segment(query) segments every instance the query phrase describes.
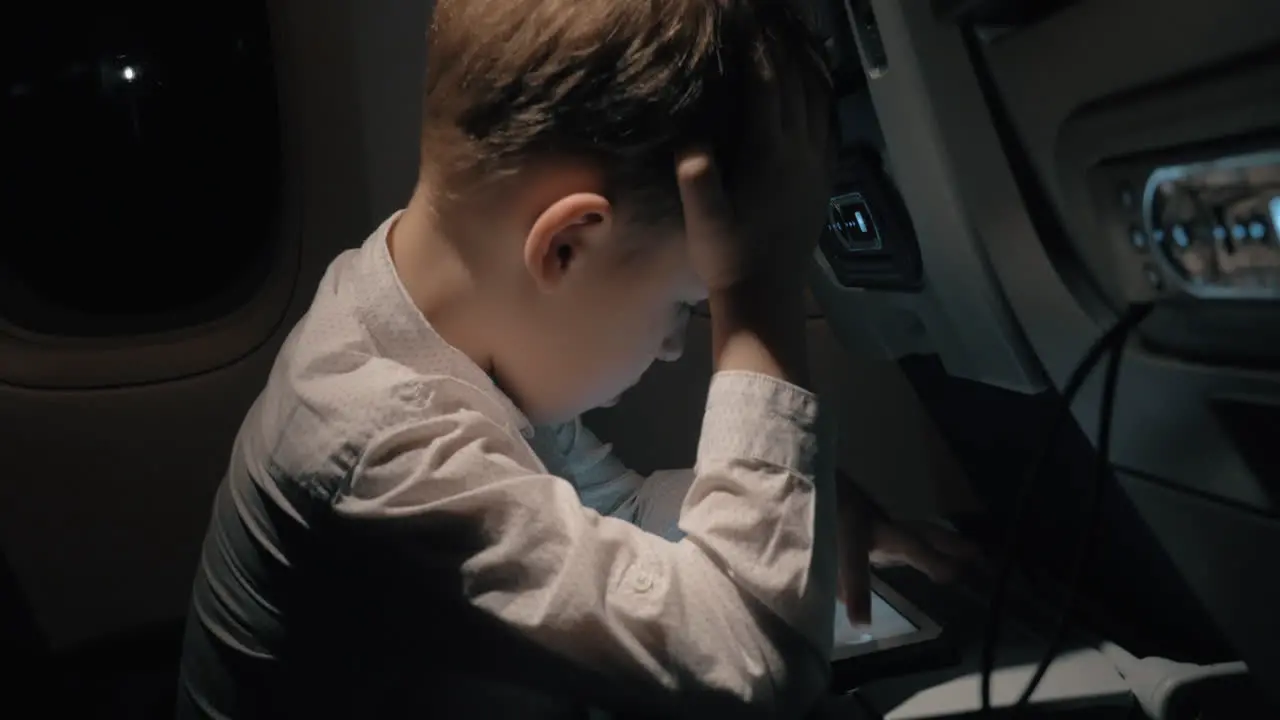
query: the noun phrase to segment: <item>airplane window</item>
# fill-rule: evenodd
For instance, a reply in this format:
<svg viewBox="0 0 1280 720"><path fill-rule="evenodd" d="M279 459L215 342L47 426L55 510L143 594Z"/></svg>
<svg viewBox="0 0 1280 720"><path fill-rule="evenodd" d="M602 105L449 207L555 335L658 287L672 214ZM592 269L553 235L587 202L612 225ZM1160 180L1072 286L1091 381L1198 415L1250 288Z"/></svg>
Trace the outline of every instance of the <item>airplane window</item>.
<svg viewBox="0 0 1280 720"><path fill-rule="evenodd" d="M270 269L280 193L281 163L275 87L264 0L226 0L198 5L121 0L87 4L29 3L0 25L0 113L5 125L0 144L0 318L37 333L84 337L155 332L203 323L225 315L250 300Z"/></svg>

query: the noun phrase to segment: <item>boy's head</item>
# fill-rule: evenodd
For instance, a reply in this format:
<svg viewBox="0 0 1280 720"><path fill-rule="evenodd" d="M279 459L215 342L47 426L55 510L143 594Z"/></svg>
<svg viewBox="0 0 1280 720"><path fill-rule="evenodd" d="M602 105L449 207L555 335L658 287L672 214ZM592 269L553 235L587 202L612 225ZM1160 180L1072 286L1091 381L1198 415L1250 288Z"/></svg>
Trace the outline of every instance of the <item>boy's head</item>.
<svg viewBox="0 0 1280 720"><path fill-rule="evenodd" d="M751 71L777 52L803 52L809 37L790 0L437 0L429 34L419 194L427 196L434 227L449 241L496 312L485 354L497 379L536 423L558 421L612 400L637 381L653 360L679 357L689 308L706 294L688 264L674 165L677 153L695 144L713 150L731 187Z"/></svg>

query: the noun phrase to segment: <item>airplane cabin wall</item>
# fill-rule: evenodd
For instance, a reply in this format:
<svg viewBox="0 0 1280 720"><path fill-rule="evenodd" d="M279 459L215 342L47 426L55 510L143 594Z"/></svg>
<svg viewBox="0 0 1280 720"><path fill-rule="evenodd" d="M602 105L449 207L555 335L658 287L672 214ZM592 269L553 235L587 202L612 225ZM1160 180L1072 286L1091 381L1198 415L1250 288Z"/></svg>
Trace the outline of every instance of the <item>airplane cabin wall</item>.
<svg viewBox="0 0 1280 720"><path fill-rule="evenodd" d="M358 245L384 216L408 198L416 170L416 122L427 4L381 0L269 0L282 123L287 201L281 212L299 219L284 226L296 233L301 250L292 300L274 332L254 351L226 367L187 379L108 390L28 390L0 380L0 466L8 468L0 482L0 545L49 643L54 650L183 614L214 491L224 471L233 438L243 415L260 389L281 341L308 305L320 276L337 252ZM199 347L178 345L171 349L175 357Z"/></svg>

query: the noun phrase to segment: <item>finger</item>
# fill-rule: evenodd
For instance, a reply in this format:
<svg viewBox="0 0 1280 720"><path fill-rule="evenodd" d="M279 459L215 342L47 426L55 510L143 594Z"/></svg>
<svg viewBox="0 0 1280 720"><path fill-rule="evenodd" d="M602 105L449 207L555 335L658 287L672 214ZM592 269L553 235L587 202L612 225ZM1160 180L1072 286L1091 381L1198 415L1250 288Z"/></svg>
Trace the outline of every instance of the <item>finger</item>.
<svg viewBox="0 0 1280 720"><path fill-rule="evenodd" d="M862 554L860 559L845 567L846 579L844 595L847 616L851 624L856 627L870 625L872 621L871 612L871 597L870 560L868 555Z"/></svg>
<svg viewBox="0 0 1280 720"><path fill-rule="evenodd" d="M856 626L871 624L871 567L872 528L873 520L865 504L854 502L842 502L837 506L840 517L840 530L838 534L839 568L842 595L849 621Z"/></svg>
<svg viewBox="0 0 1280 720"><path fill-rule="evenodd" d="M847 617L850 623L856 627L871 624L870 558L868 552L853 550L858 544L845 538L844 547L839 555L837 594L839 600L844 603Z"/></svg>
<svg viewBox="0 0 1280 720"><path fill-rule="evenodd" d="M877 526L874 541L875 552L872 559L878 564L906 565L921 572L937 583L946 583L952 581L959 574L960 564L957 560L940 552L914 534L897 526L886 523L882 523Z"/></svg>
<svg viewBox="0 0 1280 720"><path fill-rule="evenodd" d="M724 234L731 217L730 205L719 170L712 156L708 151L699 148L686 151L677 157L676 175L688 237L707 238Z"/></svg>
<svg viewBox="0 0 1280 720"><path fill-rule="evenodd" d="M967 562L979 560L983 554L977 545L955 532L935 525L927 525L917 529L916 534L936 550L951 557Z"/></svg>

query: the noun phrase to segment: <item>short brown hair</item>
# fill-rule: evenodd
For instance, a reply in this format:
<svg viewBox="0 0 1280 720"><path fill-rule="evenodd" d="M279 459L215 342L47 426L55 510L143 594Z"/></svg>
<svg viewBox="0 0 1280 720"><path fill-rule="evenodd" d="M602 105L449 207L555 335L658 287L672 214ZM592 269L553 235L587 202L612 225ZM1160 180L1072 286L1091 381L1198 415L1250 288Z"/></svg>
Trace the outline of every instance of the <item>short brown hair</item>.
<svg viewBox="0 0 1280 720"><path fill-rule="evenodd" d="M644 219L662 221L681 218L673 168L675 153L694 142L712 146L729 177L745 109L748 70L778 49L788 51L812 38L790 0L438 0L429 30L421 165L448 189L458 190L460 179L483 180L515 170L531 158L570 156L596 161L605 170L612 201Z"/></svg>

